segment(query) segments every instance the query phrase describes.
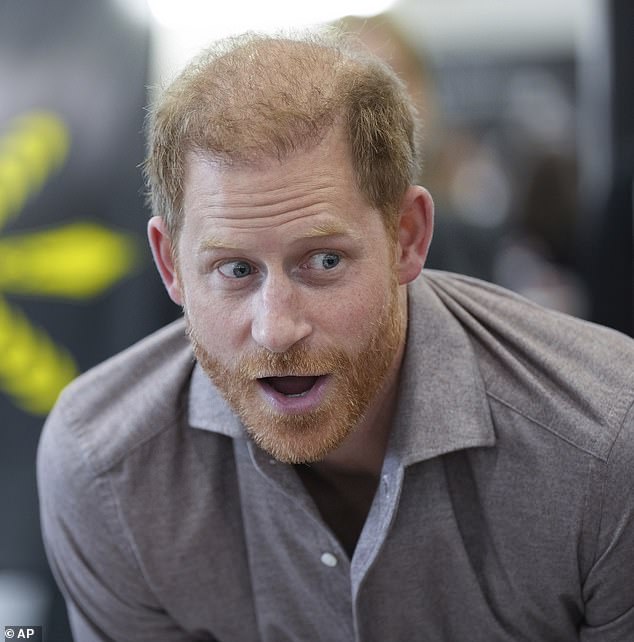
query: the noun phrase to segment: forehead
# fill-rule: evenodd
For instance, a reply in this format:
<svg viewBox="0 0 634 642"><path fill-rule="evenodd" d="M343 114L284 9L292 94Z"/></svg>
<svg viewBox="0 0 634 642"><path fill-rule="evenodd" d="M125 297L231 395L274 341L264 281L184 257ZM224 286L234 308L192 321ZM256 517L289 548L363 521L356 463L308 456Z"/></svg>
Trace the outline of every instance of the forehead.
<svg viewBox="0 0 634 642"><path fill-rule="evenodd" d="M201 169L210 178L220 179L224 185L230 186L235 179L239 182L243 177L247 180L259 182L259 176L264 176L266 181L277 175L279 182L289 184L296 180L301 180L316 174L335 182L338 177L344 180L353 179L354 175L349 147L345 132L341 126L330 128L317 143L298 148L280 158L273 150L269 156L265 154L249 159L241 159L225 158L200 150L189 151L185 157L184 186L185 190L201 178Z"/></svg>
<svg viewBox="0 0 634 642"><path fill-rule="evenodd" d="M308 225L321 227L325 234L343 228L359 213L365 210L374 211L358 188L345 138L340 130L332 130L312 149L296 151L284 159L266 158L246 164L220 162L204 152L189 152L186 157L183 195L184 227L201 222L229 227L234 229L261 228L284 225L303 220Z"/></svg>

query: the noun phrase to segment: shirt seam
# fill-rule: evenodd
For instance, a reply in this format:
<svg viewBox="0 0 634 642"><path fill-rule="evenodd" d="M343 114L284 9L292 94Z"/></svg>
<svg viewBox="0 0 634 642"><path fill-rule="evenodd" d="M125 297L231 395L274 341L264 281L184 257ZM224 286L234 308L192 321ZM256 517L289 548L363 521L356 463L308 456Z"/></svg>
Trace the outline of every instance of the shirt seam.
<svg viewBox="0 0 634 642"><path fill-rule="evenodd" d="M158 437L163 433L168 430L179 424L182 419L186 407L181 394L179 402L172 417L159 428L150 435L142 436L137 440L132 442L122 453L115 458L104 462L100 464L95 459L92 448L88 448L81 438L78 440L79 448L83 454L87 465L95 477L99 477L105 475L135 452L145 444ZM78 429L81 423L81 417L69 411L68 407L61 406L60 411L74 429ZM84 422L85 426L92 422ZM77 435L77 430L73 430L74 434ZM83 433L79 432L82 437Z"/></svg>
<svg viewBox="0 0 634 642"><path fill-rule="evenodd" d="M116 540L120 540L111 525L112 523L107 514L112 514L125 542L125 547L129 559L138 573L142 576L148 590L155 598L158 605L159 601L154 591L148 581L131 540L130 535L122 518L118 499L110 477L103 473L96 473L92 455L87 449L79 439L77 445L82 464L90 475L90 472L97 485L99 495L104 500L102 504L103 508L101 512L106 520L105 525ZM62 413L68 420L70 425L76 427L80 417L71 417L62 408Z"/></svg>
<svg viewBox="0 0 634 642"><path fill-rule="evenodd" d="M625 408L622 419L620 421L618 429L614 439L611 444L605 459L606 464L610 465L610 459L612 455L614 447L620 436L625 426L625 422L630 412L634 406L634 397Z"/></svg>
<svg viewBox="0 0 634 642"><path fill-rule="evenodd" d="M100 490L100 494L105 499L106 513L112 514L118 528L113 530L109 519L107 525L116 541L124 541L128 557L133 567L139 574L148 591L153 597L157 605L162 604L147 576L138 551L135 540L122 513L121 504L110 474L112 469L144 444L150 441L177 423L183 414L184 406L182 400L173 421L168 422L154 434L138 442L122 456L100 471L95 465L92 453L88 451L80 441L79 448L82 455L82 459L88 470L92 472ZM76 417L71 422L76 425L80 419ZM117 532L121 534L120 538Z"/></svg>
<svg viewBox="0 0 634 642"><path fill-rule="evenodd" d="M157 605L161 604L160 600L147 577L143 566L140 561L140 558L135 541L123 517L121 510L120 502L112 481L111 477L107 476L103 478L107 485L111 501L114 514L122 536L125 540L129 555L149 592L151 593L155 600Z"/></svg>
<svg viewBox="0 0 634 642"><path fill-rule="evenodd" d="M579 573L581 598L583 602L584 586L590 572L596 560L604 505L606 478L605 470L606 470L605 462L599 462L601 469L596 471L596 461L590 460L587 470L586 485L580 528L580 532L584 538L579 564ZM597 479L599 507L598 513L592 510L593 488L596 488L593 479Z"/></svg>
<svg viewBox="0 0 634 642"><path fill-rule="evenodd" d="M627 408L621 421L616 436L611 445L602 470L600 505L599 520L594 543L594 552L590 569L597 562L599 546L599 542L603 526L605 515L605 503L608 476L611 460L615 445L624 429L626 420L634 404L634 399Z"/></svg>
<svg viewBox="0 0 634 642"><path fill-rule="evenodd" d="M583 446L562 434L550 425L538 420L509 402L501 398L491 391L487 390L486 395L524 418L547 431L578 450L587 454L600 461L607 462L607 455L603 456ZM612 441L611 449L616 439Z"/></svg>

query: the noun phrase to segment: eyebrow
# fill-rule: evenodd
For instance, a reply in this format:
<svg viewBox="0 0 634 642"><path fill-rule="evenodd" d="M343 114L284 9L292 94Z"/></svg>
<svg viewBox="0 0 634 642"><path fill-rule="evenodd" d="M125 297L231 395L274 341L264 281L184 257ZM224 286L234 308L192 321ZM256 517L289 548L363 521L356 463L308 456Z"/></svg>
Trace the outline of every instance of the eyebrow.
<svg viewBox="0 0 634 642"><path fill-rule="evenodd" d="M301 238L316 238L329 236L346 235L358 238L359 236L351 231L351 230L341 223L334 221L330 221L325 223L319 224L313 227L302 234Z"/></svg>
<svg viewBox="0 0 634 642"><path fill-rule="evenodd" d="M237 249L232 245L214 236L212 236L207 239L201 243L200 249L204 251L208 251L218 249Z"/></svg>
<svg viewBox="0 0 634 642"><path fill-rule="evenodd" d="M304 232L298 239L308 239L335 236L347 235L357 240L362 237L358 234L353 232L343 224L336 222L329 222L316 225ZM236 250L237 248L229 242L227 242L215 236L211 236L201 244L200 250L205 251L209 251L219 249L225 249Z"/></svg>

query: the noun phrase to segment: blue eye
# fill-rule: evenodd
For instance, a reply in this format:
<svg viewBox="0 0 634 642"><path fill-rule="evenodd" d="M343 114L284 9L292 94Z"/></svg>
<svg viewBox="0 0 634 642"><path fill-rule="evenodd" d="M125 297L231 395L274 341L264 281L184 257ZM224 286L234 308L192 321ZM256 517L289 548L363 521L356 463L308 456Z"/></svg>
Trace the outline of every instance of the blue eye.
<svg viewBox="0 0 634 642"><path fill-rule="evenodd" d="M235 261L230 261L219 266L218 269L223 276L230 278L234 278L238 279L246 277L254 273L255 269L252 265L245 261L237 260Z"/></svg>
<svg viewBox="0 0 634 642"><path fill-rule="evenodd" d="M336 267L340 263L341 257L340 255L333 252L321 252L310 257L307 264L309 268L320 270L330 270Z"/></svg>

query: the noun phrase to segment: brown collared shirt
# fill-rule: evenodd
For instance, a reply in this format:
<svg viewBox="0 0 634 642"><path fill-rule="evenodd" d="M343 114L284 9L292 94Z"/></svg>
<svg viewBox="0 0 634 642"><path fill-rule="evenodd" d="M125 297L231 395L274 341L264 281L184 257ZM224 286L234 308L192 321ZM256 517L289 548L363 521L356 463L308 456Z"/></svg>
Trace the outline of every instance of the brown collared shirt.
<svg viewBox="0 0 634 642"><path fill-rule="evenodd" d="M378 489L351 561L323 521L292 466L274 461L248 439L242 426L194 361L180 321L80 377L63 393L44 430L37 456L43 533L51 565L66 599L76 642L104 641L339 642L359 641L492 642L625 642L634 638L634 344L621 334L542 309L494 286L464 277L428 271L410 288L408 338L394 425Z"/></svg>

